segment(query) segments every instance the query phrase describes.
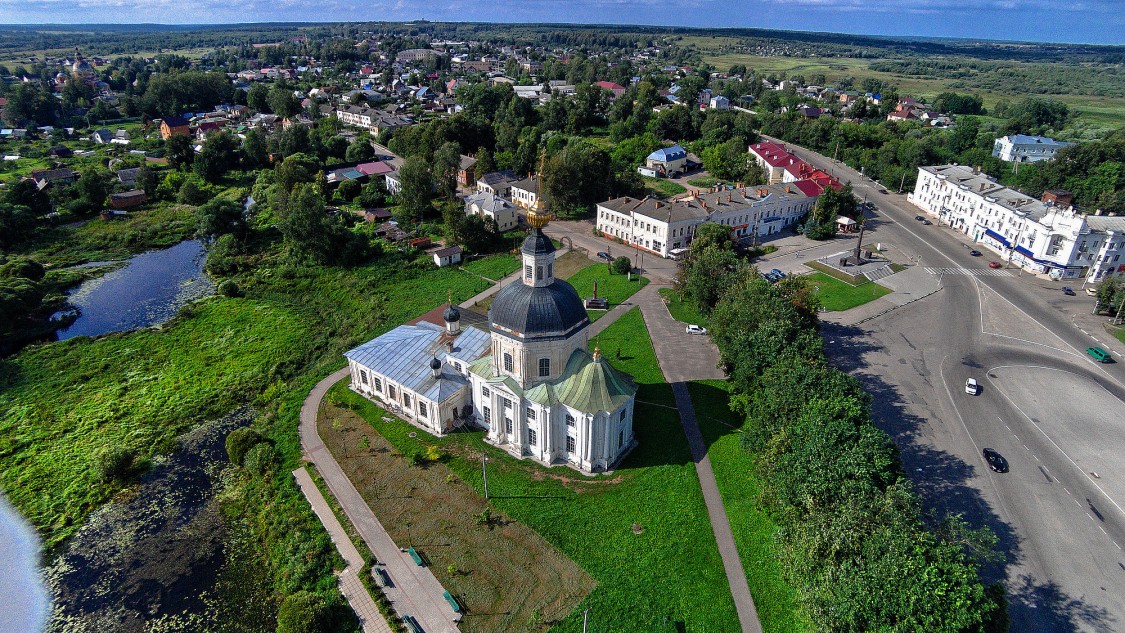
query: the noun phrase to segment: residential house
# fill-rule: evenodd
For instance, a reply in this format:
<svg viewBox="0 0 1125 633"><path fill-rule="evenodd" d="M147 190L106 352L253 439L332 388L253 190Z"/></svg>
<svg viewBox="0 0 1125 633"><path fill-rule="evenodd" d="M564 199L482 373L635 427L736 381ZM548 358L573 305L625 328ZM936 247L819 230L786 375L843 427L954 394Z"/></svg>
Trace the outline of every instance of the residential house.
<svg viewBox="0 0 1125 633"><path fill-rule="evenodd" d="M163 140L167 140L174 135L190 135L190 124L188 120L182 117L174 116L162 118L160 126L161 134Z"/></svg>
<svg viewBox="0 0 1125 633"><path fill-rule="evenodd" d="M651 153L646 159L645 166L637 169L641 173L648 176L665 178L676 177L684 171L687 160L687 153L680 145L673 145L672 147L659 149Z"/></svg>
<svg viewBox="0 0 1125 633"><path fill-rule="evenodd" d="M475 173L475 168L477 161L474 157L461 155L458 170L457 181L460 186L466 187L470 187L474 186L476 182Z"/></svg>
<svg viewBox="0 0 1125 633"><path fill-rule="evenodd" d="M37 185L40 190L44 189L48 186L58 184L70 184L74 182L79 178L80 174L72 169L67 167L48 170L37 170L30 172L28 178L32 179Z"/></svg>
<svg viewBox="0 0 1125 633"><path fill-rule="evenodd" d="M518 224L516 208L512 203L505 199L486 192L479 192L464 197L466 215L473 215L494 220L500 232L504 232L516 228Z"/></svg>
<svg viewBox="0 0 1125 633"><path fill-rule="evenodd" d="M532 210L540 210L540 195L541 183L536 176L532 175L529 177L512 184L510 190L510 196L514 203L523 209Z"/></svg>
<svg viewBox="0 0 1125 633"><path fill-rule="evenodd" d="M501 197L508 197L512 184L520 180L513 172L506 170L502 171L492 172L483 175L476 181L476 190L479 192L484 192Z"/></svg>
<svg viewBox="0 0 1125 633"><path fill-rule="evenodd" d="M709 107L711 109L726 110L730 109L731 105L729 98L721 95L710 98Z"/></svg>
<svg viewBox="0 0 1125 633"><path fill-rule="evenodd" d="M995 140L994 149L991 155L1005 162L1031 163L1049 160L1054 157L1059 149L1072 145L1072 143L1057 141L1048 137L1017 134L1002 137Z"/></svg>
<svg viewBox="0 0 1125 633"><path fill-rule="evenodd" d="M625 92L626 88L613 82L605 81L597 81L595 85L613 94L612 99L620 98Z"/></svg>
<svg viewBox="0 0 1125 633"><path fill-rule="evenodd" d="M140 168L127 168L116 171L116 175L119 181L124 185L130 187L134 186Z"/></svg>
<svg viewBox="0 0 1125 633"><path fill-rule="evenodd" d="M147 201L146 193L142 190L131 190L126 192L110 194L109 199L109 206L114 209L122 209L131 208L142 204Z"/></svg>
<svg viewBox="0 0 1125 633"><path fill-rule="evenodd" d="M131 142L131 137L127 130L123 129L117 129L114 133L111 143L121 145L129 145Z"/></svg>
<svg viewBox="0 0 1125 633"><path fill-rule="evenodd" d="M94 131L91 135L91 140L97 144L109 144L113 138L112 132L109 129L104 128Z"/></svg>
<svg viewBox="0 0 1125 633"><path fill-rule="evenodd" d="M461 263L463 250L460 246L453 246L451 247L443 248L433 251L432 255L435 265L439 267L444 267Z"/></svg>

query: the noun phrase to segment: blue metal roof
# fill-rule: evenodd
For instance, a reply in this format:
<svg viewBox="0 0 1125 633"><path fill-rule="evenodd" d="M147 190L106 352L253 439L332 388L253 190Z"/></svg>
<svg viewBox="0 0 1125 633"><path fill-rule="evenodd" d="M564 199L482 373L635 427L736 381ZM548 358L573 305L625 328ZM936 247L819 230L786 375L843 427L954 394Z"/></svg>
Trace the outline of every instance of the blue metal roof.
<svg viewBox="0 0 1125 633"><path fill-rule="evenodd" d="M678 145L667 148L663 148L655 151L648 156L648 159L660 161L671 161L686 158L686 151Z"/></svg>
<svg viewBox="0 0 1125 633"><path fill-rule="evenodd" d="M488 333L471 327L465 329L454 340L454 349L449 351L442 327L428 322L421 322L417 325L403 325L345 353L345 357L431 401L441 402L470 384L462 374L449 366L449 362L455 360L467 365L491 349L491 338ZM440 378L434 377L429 366L431 360L435 357L443 362Z"/></svg>

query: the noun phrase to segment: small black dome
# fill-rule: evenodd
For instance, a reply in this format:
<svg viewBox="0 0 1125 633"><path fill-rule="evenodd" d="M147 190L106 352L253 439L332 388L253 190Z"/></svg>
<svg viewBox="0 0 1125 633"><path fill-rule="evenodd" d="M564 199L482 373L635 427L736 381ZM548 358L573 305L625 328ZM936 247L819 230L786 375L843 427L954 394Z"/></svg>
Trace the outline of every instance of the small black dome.
<svg viewBox="0 0 1125 633"><path fill-rule="evenodd" d="M508 335L515 334L524 337L545 337L569 335L579 326L588 324L588 317L583 303L575 289L566 281L557 280L546 286L536 287L517 282L504 287L496 296L489 311L490 326Z"/></svg>
<svg viewBox="0 0 1125 633"><path fill-rule="evenodd" d="M546 255L555 252L555 248L549 237L542 233L541 229L536 228L524 241L521 247L521 253L528 255Z"/></svg>
<svg viewBox="0 0 1125 633"><path fill-rule="evenodd" d="M440 369L442 365L441 361L434 357L431 361L429 365L431 369L435 370Z"/></svg>
<svg viewBox="0 0 1125 633"><path fill-rule="evenodd" d="M456 306L451 305L447 307L443 313L443 317L445 321L450 323L459 321L461 316L459 311Z"/></svg>

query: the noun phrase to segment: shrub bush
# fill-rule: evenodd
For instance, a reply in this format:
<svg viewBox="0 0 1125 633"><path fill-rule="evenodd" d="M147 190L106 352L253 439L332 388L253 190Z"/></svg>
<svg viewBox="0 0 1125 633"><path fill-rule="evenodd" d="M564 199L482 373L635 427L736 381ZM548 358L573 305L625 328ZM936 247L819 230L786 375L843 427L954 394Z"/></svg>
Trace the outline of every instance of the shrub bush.
<svg viewBox="0 0 1125 633"><path fill-rule="evenodd" d="M115 480L123 480L127 478L132 470L135 458L133 451L119 446L109 446L98 450L94 456L94 465L103 481Z"/></svg>
<svg viewBox="0 0 1125 633"><path fill-rule="evenodd" d="M326 633L331 625L332 615L330 606L324 598L318 594L306 591L300 591L286 597L282 602L278 612L277 625L277 633Z"/></svg>
<svg viewBox="0 0 1125 633"><path fill-rule="evenodd" d="M612 272L619 274L628 274L632 269L631 260L627 257L621 256L614 259L612 266Z"/></svg>
<svg viewBox="0 0 1125 633"><path fill-rule="evenodd" d="M222 296L235 298L242 296L242 292L239 286L232 280L228 279L221 282L217 288L217 290Z"/></svg>
<svg viewBox="0 0 1125 633"><path fill-rule="evenodd" d="M229 433L225 441L226 450L231 463L237 465L243 465L244 458L250 450L256 445L264 441L264 438L251 428L247 427L241 427Z"/></svg>
<svg viewBox="0 0 1125 633"><path fill-rule="evenodd" d="M244 467L248 470L259 475L271 474L279 460L277 450L269 442L261 442L252 447L245 455L243 462Z"/></svg>

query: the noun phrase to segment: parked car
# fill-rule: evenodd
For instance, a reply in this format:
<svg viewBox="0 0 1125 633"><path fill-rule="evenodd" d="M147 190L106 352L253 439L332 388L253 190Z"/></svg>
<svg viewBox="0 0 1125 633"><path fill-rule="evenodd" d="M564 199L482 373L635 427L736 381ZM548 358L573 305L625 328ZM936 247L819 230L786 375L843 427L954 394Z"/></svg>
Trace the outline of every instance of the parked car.
<svg viewBox="0 0 1125 633"><path fill-rule="evenodd" d="M1091 286L1089 286L1085 288L1085 290L1086 294L1090 296L1097 296L1098 292L1098 288Z"/></svg>
<svg viewBox="0 0 1125 633"><path fill-rule="evenodd" d="M921 221L925 219L924 217L920 215L916 215L914 219L917 221Z"/></svg>
<svg viewBox="0 0 1125 633"><path fill-rule="evenodd" d="M784 279L787 275L778 269L774 268L775 269L771 269L770 274L779 279Z"/></svg>
<svg viewBox="0 0 1125 633"><path fill-rule="evenodd" d="M1008 472L1009 468L1008 464L1005 458L992 448L983 448L983 455L990 469L998 473Z"/></svg>
<svg viewBox="0 0 1125 633"><path fill-rule="evenodd" d="M595 255L600 258L604 260L609 261L611 260L611 256L606 252L599 252Z"/></svg>
<svg viewBox="0 0 1125 633"><path fill-rule="evenodd" d="M1002 264L1000 262L996 261L990 261L988 265L990 267L988 268L997 269L1002 268Z"/></svg>
<svg viewBox="0 0 1125 633"><path fill-rule="evenodd" d="M1085 352L1098 362L1106 363L1113 362L1110 353L1103 349L1098 347L1089 347Z"/></svg>
<svg viewBox="0 0 1125 633"><path fill-rule="evenodd" d="M932 222L931 221L927 219L923 219L922 222L923 225L928 225L926 226L932 225Z"/></svg>
<svg viewBox="0 0 1125 633"><path fill-rule="evenodd" d="M981 256L983 254L978 250L974 249L969 252L970 256L977 257Z"/></svg>
<svg viewBox="0 0 1125 633"><path fill-rule="evenodd" d="M703 335L707 333L706 328L695 324L691 324L686 326L686 334L692 334Z"/></svg>
<svg viewBox="0 0 1125 633"><path fill-rule="evenodd" d="M1075 292L1071 287L1065 286L1061 288L1061 289L1064 294L1070 296L1075 296Z"/></svg>
<svg viewBox="0 0 1125 633"><path fill-rule="evenodd" d="M965 384L965 390L967 394L974 395L978 395L980 390L980 386L974 378L968 378Z"/></svg>

